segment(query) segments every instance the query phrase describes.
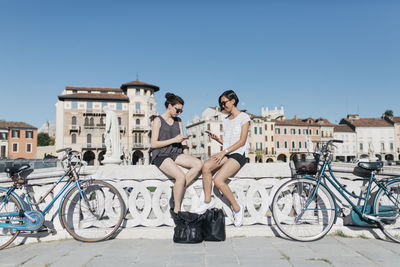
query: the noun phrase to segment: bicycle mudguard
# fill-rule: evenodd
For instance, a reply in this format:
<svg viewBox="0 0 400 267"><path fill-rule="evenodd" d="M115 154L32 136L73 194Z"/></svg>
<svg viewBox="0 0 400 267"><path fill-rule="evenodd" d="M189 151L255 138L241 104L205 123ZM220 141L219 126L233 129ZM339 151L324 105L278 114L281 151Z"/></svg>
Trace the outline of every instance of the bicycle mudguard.
<svg viewBox="0 0 400 267"><path fill-rule="evenodd" d="M391 217L396 215L397 211L395 206L382 206L381 208L385 210L378 211L378 214L384 215L381 217ZM374 199L373 204L373 209L375 209L377 198L380 194L383 189L384 188L380 188L377 192ZM386 183L385 182L385 186L389 185L395 182L400 182L400 179L393 179ZM373 214L377 214L376 210L373 210Z"/></svg>
<svg viewBox="0 0 400 267"><path fill-rule="evenodd" d="M9 193L14 196L17 200L21 206L24 211L26 210L26 206L22 199L14 192ZM2 190L6 192L10 189L5 187L0 187L0 190Z"/></svg>
<svg viewBox="0 0 400 267"><path fill-rule="evenodd" d="M328 191L332 198L334 203L335 209L335 215L334 224L336 223L337 219L338 210L338 206L336 200L336 198L332 191L330 190L328 186L321 182L320 185L321 186L322 186ZM318 182L319 181L315 178L311 176L304 176L300 177L302 178L315 181L316 182Z"/></svg>

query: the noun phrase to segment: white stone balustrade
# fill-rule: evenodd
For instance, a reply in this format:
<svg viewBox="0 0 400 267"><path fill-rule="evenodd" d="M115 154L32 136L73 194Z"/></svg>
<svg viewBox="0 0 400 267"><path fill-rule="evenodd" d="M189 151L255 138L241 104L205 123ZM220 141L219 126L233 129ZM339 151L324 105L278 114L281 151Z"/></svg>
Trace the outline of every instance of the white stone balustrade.
<svg viewBox="0 0 400 267"><path fill-rule="evenodd" d="M81 179L91 178L100 179L108 181L116 187L123 197L128 211L124 227L129 228L140 226L149 226L153 227L166 225L171 227L173 223L169 211L169 204L172 191L173 182L164 175L154 166L103 166L99 167L85 167L81 173ZM269 207L275 192L281 184L291 178L291 170L288 163L252 163L245 166L229 180L229 185L240 203L244 204L246 210L245 214L244 225L251 225L255 224L272 225L273 221ZM37 201L63 173L62 169L53 168L36 170L29 176L29 186L33 196ZM334 163L333 166L335 174L339 181L346 185L346 189L358 195L368 181L352 174L355 164L344 164ZM183 210L193 211L203 198L202 182L200 178L187 188L182 205ZM226 225L232 224L232 213L230 207L218 191L214 189L214 197L217 207L223 208L226 214ZM61 197L45 216L46 221L51 223L57 231L62 229L57 213ZM393 167L385 166L381 176L400 176L400 167ZM337 197L339 207L346 214L350 213L351 207L342 201L342 197L333 189L334 193ZM10 180L5 173L0 173L0 186L5 187L11 185ZM56 194L50 196L38 206L43 210ZM340 212L337 224L343 225L343 217ZM58 185L54 192L56 193L60 190L62 185ZM23 194L21 190L16 193Z"/></svg>

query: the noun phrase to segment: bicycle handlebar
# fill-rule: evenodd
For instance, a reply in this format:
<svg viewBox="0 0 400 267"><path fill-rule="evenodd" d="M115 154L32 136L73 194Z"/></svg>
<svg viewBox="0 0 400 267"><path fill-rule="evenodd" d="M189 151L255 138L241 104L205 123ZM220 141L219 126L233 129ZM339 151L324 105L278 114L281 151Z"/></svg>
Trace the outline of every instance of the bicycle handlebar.
<svg viewBox="0 0 400 267"><path fill-rule="evenodd" d="M67 152L67 153L72 150L71 148L67 147L68 148L64 148L56 150L56 153Z"/></svg>

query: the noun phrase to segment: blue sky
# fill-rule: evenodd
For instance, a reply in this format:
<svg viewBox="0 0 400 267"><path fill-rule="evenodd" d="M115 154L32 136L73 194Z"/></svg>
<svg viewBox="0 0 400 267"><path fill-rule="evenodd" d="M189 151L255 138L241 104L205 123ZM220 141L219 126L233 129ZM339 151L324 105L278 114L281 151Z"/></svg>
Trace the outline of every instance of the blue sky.
<svg viewBox="0 0 400 267"><path fill-rule="evenodd" d="M122 83L136 79L137 72L140 80L158 85L161 89L156 95L158 113L162 113L165 92L174 92L186 101L182 118L185 123L208 106L215 106L219 95L225 90L234 89L240 97L240 108L259 115L262 107L284 106L287 117L324 117L335 123L348 113L358 113L363 117L378 117L388 108L400 117L400 30L400 1L341 0L263 1L188 1L34 1L0 0L0 90L1 94L0 119L23 121L39 127L47 120L54 121L57 97L66 86L119 87Z"/></svg>

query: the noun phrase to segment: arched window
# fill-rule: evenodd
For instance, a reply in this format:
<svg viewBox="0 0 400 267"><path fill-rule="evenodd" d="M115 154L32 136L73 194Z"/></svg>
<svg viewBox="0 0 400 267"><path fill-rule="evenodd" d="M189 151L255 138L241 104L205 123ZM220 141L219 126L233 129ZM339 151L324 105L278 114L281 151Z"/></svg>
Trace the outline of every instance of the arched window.
<svg viewBox="0 0 400 267"><path fill-rule="evenodd" d="M136 125L139 126L140 124L140 119L136 119Z"/></svg>
<svg viewBox="0 0 400 267"><path fill-rule="evenodd" d="M93 126L94 124L94 119L92 118L90 118L90 125Z"/></svg>
<svg viewBox="0 0 400 267"><path fill-rule="evenodd" d="M71 123L72 125L76 125L76 117L74 116L73 115Z"/></svg>
<svg viewBox="0 0 400 267"><path fill-rule="evenodd" d="M72 134L71 138L71 142L72 144L76 144L76 134Z"/></svg>
<svg viewBox="0 0 400 267"><path fill-rule="evenodd" d="M89 118L87 117L85 117L85 124L86 126L89 125Z"/></svg>
<svg viewBox="0 0 400 267"><path fill-rule="evenodd" d="M104 120L102 116L100 119L100 124L103 125L104 125Z"/></svg>
<svg viewBox="0 0 400 267"><path fill-rule="evenodd" d="M87 137L87 143L90 144L91 144L91 143L92 139L91 141L92 138L91 134L88 134Z"/></svg>

